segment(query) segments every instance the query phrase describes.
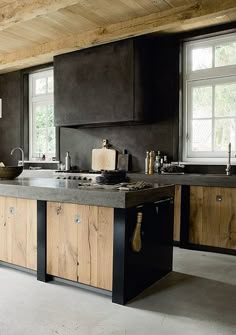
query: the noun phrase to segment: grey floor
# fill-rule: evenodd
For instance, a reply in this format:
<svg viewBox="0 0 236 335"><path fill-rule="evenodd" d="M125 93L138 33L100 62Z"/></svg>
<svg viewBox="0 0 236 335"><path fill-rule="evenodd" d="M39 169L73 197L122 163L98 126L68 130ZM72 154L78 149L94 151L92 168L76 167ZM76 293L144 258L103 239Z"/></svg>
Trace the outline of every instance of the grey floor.
<svg viewBox="0 0 236 335"><path fill-rule="evenodd" d="M176 248L174 254L174 272L161 281L127 306L112 305L110 298L105 296L57 283L46 284L36 281L35 276L0 266L0 335L70 335L74 334L83 335L171 335L182 334L191 335L223 335L236 334L236 257L202 252L183 250Z"/></svg>

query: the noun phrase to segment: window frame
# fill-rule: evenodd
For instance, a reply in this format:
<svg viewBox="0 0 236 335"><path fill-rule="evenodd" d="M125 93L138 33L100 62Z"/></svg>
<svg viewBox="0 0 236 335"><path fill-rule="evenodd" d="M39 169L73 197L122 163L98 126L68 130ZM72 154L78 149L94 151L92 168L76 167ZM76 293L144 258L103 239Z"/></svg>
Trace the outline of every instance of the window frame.
<svg viewBox="0 0 236 335"><path fill-rule="evenodd" d="M41 70L33 71L28 73L28 134L29 138L28 145L28 161L30 162L34 162L38 161L47 163L51 163L54 162L51 157L56 157L57 160L58 156L58 141L59 133L57 127L55 127L55 154L49 157L48 158L46 154L46 157L44 161L40 156L38 159L32 155L33 151L33 108L32 110L33 104L39 104L45 102L53 103L53 107L54 105L54 91L50 94L44 94L35 96L33 95L34 87L34 83L35 79L43 77L42 76L42 72L46 73L45 74L45 77L47 77L54 71L53 67L49 67L40 69Z"/></svg>
<svg viewBox="0 0 236 335"><path fill-rule="evenodd" d="M236 82L236 65L231 65L214 67L214 61L215 57L213 55L212 64L212 68L200 70L190 71L191 67L191 50L197 47L204 47L211 46L214 53L214 46L221 44L226 44L232 41L236 42L236 32L232 33L226 33L212 37L206 37L187 41L183 41L182 50L182 130L181 128L182 136L182 149L181 153L183 162L187 163L202 164L224 164L228 156L227 150L224 152L218 152L217 158L213 151L207 152L199 152L196 154L189 153L189 140L191 133L189 136L189 122L191 121L192 111L189 107L189 99L189 87L194 87L205 86L224 82L225 83L232 81ZM232 151L231 158L233 164L236 164L236 159L235 157L236 150ZM212 120L216 120L213 115ZM232 118L236 119L236 115Z"/></svg>

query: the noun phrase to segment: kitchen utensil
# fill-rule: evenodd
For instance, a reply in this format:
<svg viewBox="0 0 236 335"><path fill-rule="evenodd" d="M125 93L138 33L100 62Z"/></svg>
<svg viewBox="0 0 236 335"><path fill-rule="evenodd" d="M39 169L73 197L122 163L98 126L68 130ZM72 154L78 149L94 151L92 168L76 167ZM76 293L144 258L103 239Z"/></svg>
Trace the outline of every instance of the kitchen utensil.
<svg viewBox="0 0 236 335"><path fill-rule="evenodd" d="M71 159L69 155L69 154L68 150L66 153L65 160L65 169L66 171L70 171L71 167Z"/></svg>
<svg viewBox="0 0 236 335"><path fill-rule="evenodd" d="M120 171L117 170L113 171L103 171L101 172L101 176L99 176L96 178L96 182L99 184L104 184L109 185L122 183L122 182L126 181L126 172L124 171Z"/></svg>
<svg viewBox="0 0 236 335"><path fill-rule="evenodd" d="M141 230L142 216L143 216L142 212L138 212L137 215L137 222L133 234L131 242L132 250L137 253L139 253L141 251L142 247L141 234Z"/></svg>
<svg viewBox="0 0 236 335"><path fill-rule="evenodd" d="M101 149L93 149L92 152L92 170L96 171L105 170L115 170L116 168L116 156L117 154L115 149L112 149L108 148L108 140L103 140L103 148Z"/></svg>
<svg viewBox="0 0 236 335"><path fill-rule="evenodd" d="M130 159L130 155L128 154L126 149L124 149L123 153L118 155L118 170L120 170L129 171Z"/></svg>

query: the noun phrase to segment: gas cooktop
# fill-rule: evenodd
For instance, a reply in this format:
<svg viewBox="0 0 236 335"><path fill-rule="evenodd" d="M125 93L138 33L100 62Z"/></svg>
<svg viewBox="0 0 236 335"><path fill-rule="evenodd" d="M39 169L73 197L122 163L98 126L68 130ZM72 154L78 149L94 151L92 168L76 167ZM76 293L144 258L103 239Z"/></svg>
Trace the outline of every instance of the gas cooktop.
<svg viewBox="0 0 236 335"><path fill-rule="evenodd" d="M94 171L82 170L74 171L76 170L70 171L58 170L53 173L54 178L59 179L70 180L74 180L85 181L94 182L96 181L96 177L101 175L101 171Z"/></svg>

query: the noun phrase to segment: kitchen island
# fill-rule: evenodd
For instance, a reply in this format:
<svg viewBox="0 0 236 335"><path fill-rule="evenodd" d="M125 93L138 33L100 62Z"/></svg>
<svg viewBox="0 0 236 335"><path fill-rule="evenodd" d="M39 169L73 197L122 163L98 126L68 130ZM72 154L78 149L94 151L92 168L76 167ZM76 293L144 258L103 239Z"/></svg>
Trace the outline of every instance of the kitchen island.
<svg viewBox="0 0 236 335"><path fill-rule="evenodd" d="M14 180L0 181L0 194L3 205L5 216L0 223L1 244L5 244L5 255L8 247L4 242L4 235L10 242L12 229L8 229L11 222L15 222L14 240L9 244L11 248L10 257L6 258L0 256L1 261L27 267L28 261L17 263L17 249L15 259L12 255L12 246L21 246L20 253L23 249L26 257L27 255L34 229L37 234L37 246L35 250L37 261L32 269L36 267L38 280L47 281L60 278L69 282L78 283L84 287L92 287L111 293L113 302L123 304L133 298L149 286L173 270L172 265L173 208L174 186L154 184L152 188L135 191L121 191L105 189L78 189L78 182L70 180L57 180L49 178L19 178ZM137 213L142 213L142 219L140 235L141 239L141 249L135 251L132 247L134 232L137 227ZM22 220L26 234L26 246L22 247L24 243L16 240L23 235L19 229L18 214L22 216L24 210L30 212ZM24 208L21 202L25 200L29 202ZM34 221L38 227L33 229ZM35 212L31 211L35 204ZM32 221L32 215L37 217ZM11 219L15 214L15 220Z"/></svg>

